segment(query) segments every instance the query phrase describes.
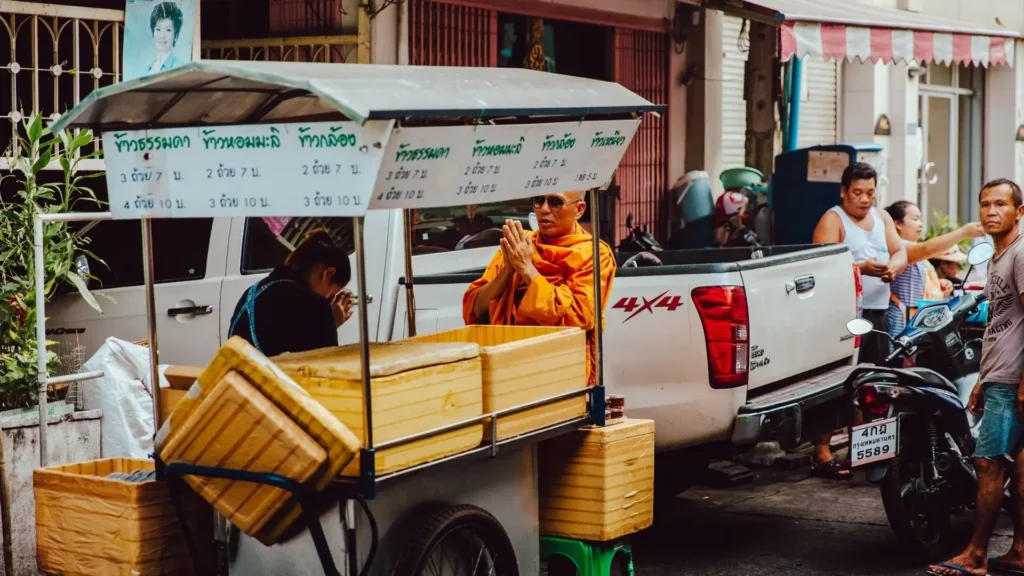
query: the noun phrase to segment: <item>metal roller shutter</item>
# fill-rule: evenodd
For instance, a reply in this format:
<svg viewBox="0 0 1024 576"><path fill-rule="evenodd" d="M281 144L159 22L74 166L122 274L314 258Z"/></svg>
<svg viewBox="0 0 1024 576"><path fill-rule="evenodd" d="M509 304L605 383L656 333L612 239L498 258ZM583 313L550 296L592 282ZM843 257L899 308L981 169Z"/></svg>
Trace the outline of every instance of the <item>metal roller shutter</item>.
<svg viewBox="0 0 1024 576"><path fill-rule="evenodd" d="M745 65L749 48L749 25L741 18L725 15L723 19L723 62L722 153L723 169L745 167L746 107L744 92ZM716 179L718 175L712 175L712 180Z"/></svg>
<svg viewBox="0 0 1024 576"><path fill-rule="evenodd" d="M409 0L409 65L491 67L497 67L497 12L493 10L424 0Z"/></svg>
<svg viewBox="0 0 1024 576"><path fill-rule="evenodd" d="M625 220L632 213L635 225L648 225L652 234L662 242L668 238L668 139L666 118L646 115L617 170L616 181L620 188L619 200L615 212L614 240L616 245L626 233ZM668 57L669 41L666 34L632 29L615 28L615 58L614 77L615 81L653 103L664 104L668 98Z"/></svg>
<svg viewBox="0 0 1024 576"><path fill-rule="evenodd" d="M798 146L802 148L817 145L837 143L837 96L839 63L835 62L816 61L808 59L804 61L804 99L802 103L798 140Z"/></svg>

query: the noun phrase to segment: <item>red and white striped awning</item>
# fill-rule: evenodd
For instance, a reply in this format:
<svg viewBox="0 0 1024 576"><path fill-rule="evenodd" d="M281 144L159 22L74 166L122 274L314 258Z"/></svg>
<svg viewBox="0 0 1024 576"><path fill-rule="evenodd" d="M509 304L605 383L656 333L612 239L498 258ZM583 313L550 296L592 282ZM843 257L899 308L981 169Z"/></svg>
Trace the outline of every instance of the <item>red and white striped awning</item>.
<svg viewBox="0 0 1024 576"><path fill-rule="evenodd" d="M994 20L991 26L979 26L967 22L891 8L869 5L857 0L714 0L714 6L727 12L734 11L739 15L776 23L781 26L781 58L787 62L791 57L833 60L931 63L952 64L973 64L982 66L1013 65L1015 41L1020 35L1014 31L998 27Z"/></svg>
<svg viewBox="0 0 1024 576"><path fill-rule="evenodd" d="M883 28L872 28L800 22L784 22L781 30L782 60L787 61L794 56L813 59L885 62L915 62L922 64L933 62L948 65L972 64L984 67L1002 65L1013 66L1014 39L1005 37L944 33Z"/></svg>

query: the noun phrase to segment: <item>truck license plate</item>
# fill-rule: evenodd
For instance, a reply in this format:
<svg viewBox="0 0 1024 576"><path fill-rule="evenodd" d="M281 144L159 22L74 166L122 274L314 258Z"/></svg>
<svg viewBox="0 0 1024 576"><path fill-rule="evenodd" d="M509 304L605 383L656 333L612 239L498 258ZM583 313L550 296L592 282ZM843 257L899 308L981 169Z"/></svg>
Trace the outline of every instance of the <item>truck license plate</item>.
<svg viewBox="0 0 1024 576"><path fill-rule="evenodd" d="M899 434L898 416L889 419L877 421L852 428L850 436L851 440L850 455L852 468L893 458L897 455Z"/></svg>

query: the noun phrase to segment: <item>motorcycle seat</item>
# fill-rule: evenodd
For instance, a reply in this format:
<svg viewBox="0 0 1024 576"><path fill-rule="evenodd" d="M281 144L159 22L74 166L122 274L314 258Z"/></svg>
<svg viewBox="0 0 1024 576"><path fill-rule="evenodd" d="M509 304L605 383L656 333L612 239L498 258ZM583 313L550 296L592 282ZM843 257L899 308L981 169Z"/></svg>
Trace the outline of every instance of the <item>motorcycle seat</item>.
<svg viewBox="0 0 1024 576"><path fill-rule="evenodd" d="M912 377L921 381L921 385L927 387L944 389L954 393L959 393L955 385L937 372L926 368L913 367L901 370Z"/></svg>

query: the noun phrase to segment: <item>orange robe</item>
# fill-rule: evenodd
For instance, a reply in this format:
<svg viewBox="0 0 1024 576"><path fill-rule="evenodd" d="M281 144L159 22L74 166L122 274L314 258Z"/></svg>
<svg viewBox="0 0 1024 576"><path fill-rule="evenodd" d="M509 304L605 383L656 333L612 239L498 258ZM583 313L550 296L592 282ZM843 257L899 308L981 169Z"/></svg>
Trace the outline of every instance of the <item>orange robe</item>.
<svg viewBox="0 0 1024 576"><path fill-rule="evenodd" d="M492 325L577 326L587 332L588 384L596 384L596 353L592 236L578 225L573 234L548 240L543 244L538 234L527 232L534 245L533 263L540 274L527 286L519 274L513 274L508 287L500 297L490 302L488 323ZM480 278L470 285L463 297L463 318L467 325L482 323L474 314L474 303L479 290L497 276L503 265L503 257L500 248ZM606 243L601 242L600 259L602 302L603 308L607 306L616 269L614 253ZM522 294L518 307L515 303L517 291Z"/></svg>

